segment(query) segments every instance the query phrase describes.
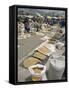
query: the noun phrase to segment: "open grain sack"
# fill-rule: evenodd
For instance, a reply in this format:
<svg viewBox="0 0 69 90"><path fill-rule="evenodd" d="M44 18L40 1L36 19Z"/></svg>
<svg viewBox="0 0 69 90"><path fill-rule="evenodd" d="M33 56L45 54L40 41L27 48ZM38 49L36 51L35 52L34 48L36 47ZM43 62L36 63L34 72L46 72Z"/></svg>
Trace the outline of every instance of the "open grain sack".
<svg viewBox="0 0 69 90"><path fill-rule="evenodd" d="M45 55L49 55L51 52L51 50L46 47L42 46L44 47L38 48L38 50L37 51Z"/></svg>
<svg viewBox="0 0 69 90"><path fill-rule="evenodd" d="M32 76L32 80L35 81L43 80L42 79L42 77L45 72L46 72L46 66L39 64L35 64L37 65L33 65L28 68Z"/></svg>
<svg viewBox="0 0 69 90"><path fill-rule="evenodd" d="M28 58L24 60L21 64L21 66L25 66L23 67L27 68L38 63L42 63L41 62L39 59L32 57L28 57Z"/></svg>
<svg viewBox="0 0 69 90"><path fill-rule="evenodd" d="M37 58L41 61L43 62L41 63L46 63L49 57L48 56L36 51L35 51L33 55L33 57Z"/></svg>

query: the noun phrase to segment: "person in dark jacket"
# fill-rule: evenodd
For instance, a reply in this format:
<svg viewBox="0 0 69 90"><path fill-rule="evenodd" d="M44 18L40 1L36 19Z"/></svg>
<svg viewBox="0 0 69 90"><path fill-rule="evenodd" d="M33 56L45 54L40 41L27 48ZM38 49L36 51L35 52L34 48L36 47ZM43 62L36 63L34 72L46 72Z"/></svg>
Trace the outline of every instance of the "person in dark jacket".
<svg viewBox="0 0 69 90"><path fill-rule="evenodd" d="M30 30L29 19L27 16L24 20L24 22L25 32L28 32L29 34Z"/></svg>

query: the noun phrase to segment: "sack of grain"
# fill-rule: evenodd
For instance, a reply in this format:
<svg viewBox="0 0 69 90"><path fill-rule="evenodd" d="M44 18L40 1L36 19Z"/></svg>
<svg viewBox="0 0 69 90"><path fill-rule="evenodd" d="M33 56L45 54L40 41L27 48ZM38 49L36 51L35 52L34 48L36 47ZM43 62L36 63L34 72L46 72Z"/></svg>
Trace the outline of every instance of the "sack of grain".
<svg viewBox="0 0 69 90"><path fill-rule="evenodd" d="M51 62L49 64L48 77L49 80L55 80L62 79L62 76L64 72L65 66L65 58L66 57L62 56L61 57L48 60Z"/></svg>

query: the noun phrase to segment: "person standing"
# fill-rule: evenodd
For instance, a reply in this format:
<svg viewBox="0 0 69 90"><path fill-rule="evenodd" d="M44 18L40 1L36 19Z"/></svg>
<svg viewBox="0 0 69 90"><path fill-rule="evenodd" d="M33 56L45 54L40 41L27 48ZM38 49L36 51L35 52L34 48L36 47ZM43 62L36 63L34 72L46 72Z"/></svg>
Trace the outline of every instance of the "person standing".
<svg viewBox="0 0 69 90"><path fill-rule="evenodd" d="M29 33L30 32L30 28L29 19L28 17L25 17L24 22L25 32Z"/></svg>

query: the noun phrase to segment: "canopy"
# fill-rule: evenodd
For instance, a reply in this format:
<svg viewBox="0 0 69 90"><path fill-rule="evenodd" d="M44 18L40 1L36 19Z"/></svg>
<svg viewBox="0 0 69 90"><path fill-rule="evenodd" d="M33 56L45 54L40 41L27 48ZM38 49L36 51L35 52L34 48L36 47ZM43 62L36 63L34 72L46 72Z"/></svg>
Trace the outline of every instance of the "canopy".
<svg viewBox="0 0 69 90"><path fill-rule="evenodd" d="M52 19L52 17L51 16L47 16L48 19Z"/></svg>
<svg viewBox="0 0 69 90"><path fill-rule="evenodd" d="M38 16L42 18L44 18L41 14L37 13L36 12L37 16Z"/></svg>
<svg viewBox="0 0 69 90"><path fill-rule="evenodd" d="M59 19L56 17L51 17L54 19Z"/></svg>

